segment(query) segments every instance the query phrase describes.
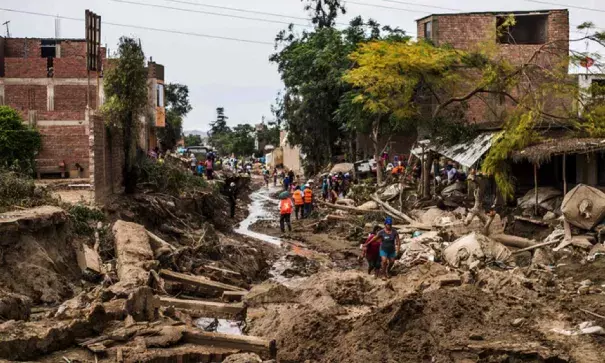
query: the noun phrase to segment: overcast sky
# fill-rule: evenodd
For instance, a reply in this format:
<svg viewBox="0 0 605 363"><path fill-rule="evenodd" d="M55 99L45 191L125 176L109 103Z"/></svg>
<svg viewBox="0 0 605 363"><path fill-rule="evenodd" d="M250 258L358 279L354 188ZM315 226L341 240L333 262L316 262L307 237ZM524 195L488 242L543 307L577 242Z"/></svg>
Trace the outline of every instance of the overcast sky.
<svg viewBox="0 0 605 363"><path fill-rule="evenodd" d="M185 130L198 129L207 130L210 121L214 120L216 107L223 106L231 124L260 122L262 116L271 117L270 107L282 85L275 66L267 61L273 50L272 44L276 33L288 25L199 13L208 12L244 17L267 19L278 22L292 22L309 25L308 21L284 17L256 14L252 11L273 13L293 17L307 17L300 0L126 0L131 3L107 0L0 0L0 8L56 15L83 19L85 9L89 9L102 16L103 25L102 32L103 43L115 50L120 36L127 35L140 38L146 55L166 67L166 82L176 82L188 85L193 109L185 121ZM405 0L357 0L347 3L348 14L339 21L344 23L356 15L373 18L385 25L396 26L415 34L415 20L431 13L456 12L433 7L452 8L462 11L515 10L531 10L566 7L521 0L457 0L407 0L411 5L396 2ZM0 10L0 24L8 20L12 37L54 37L54 18ZM576 25L588 20L592 21L598 26L605 27L605 4L603 0L585 0L581 2L569 0L543 0L547 2L572 5L603 10L602 12L570 8L570 24ZM106 24L108 23L125 24L248 40L270 44L260 44L138 29ZM60 38L84 38L84 22L62 19L60 25ZM200 4L232 8L251 11L245 12L207 7ZM173 10L165 7L185 9L199 12ZM156 5L161 7L144 6L140 4ZM571 37L580 36L573 32Z"/></svg>

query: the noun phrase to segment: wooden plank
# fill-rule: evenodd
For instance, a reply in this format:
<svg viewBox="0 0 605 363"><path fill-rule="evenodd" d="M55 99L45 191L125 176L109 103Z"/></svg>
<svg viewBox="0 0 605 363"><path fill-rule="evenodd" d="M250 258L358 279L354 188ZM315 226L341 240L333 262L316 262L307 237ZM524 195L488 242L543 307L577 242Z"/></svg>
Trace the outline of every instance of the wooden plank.
<svg viewBox="0 0 605 363"><path fill-rule="evenodd" d="M231 275L239 277L242 275L238 272L237 272L230 270L221 268L214 266L208 265L203 266L203 269L220 272L227 275Z"/></svg>
<svg viewBox="0 0 605 363"><path fill-rule="evenodd" d="M222 300L228 302L239 301L237 302L242 301L245 296L246 296L248 292L244 291L225 291L222 296Z"/></svg>
<svg viewBox="0 0 605 363"><path fill-rule="evenodd" d="M205 345L224 348L236 349L245 352L252 352L272 358L276 358L277 349L275 340L269 340L251 336L244 336L232 335L199 331L188 330L183 333L183 340L187 343L201 345Z"/></svg>
<svg viewBox="0 0 605 363"><path fill-rule="evenodd" d="M246 291L245 289L231 285L226 284L210 280L200 276L196 276L188 275L168 270L162 269L160 272L160 276L165 280L192 286L201 290L216 294L221 294L225 291Z"/></svg>
<svg viewBox="0 0 605 363"><path fill-rule="evenodd" d="M160 306L169 307L171 306L178 309L184 309L191 313L192 317L230 318L245 313L245 307L243 303L225 303L205 301L195 300L188 300L165 297L160 297Z"/></svg>

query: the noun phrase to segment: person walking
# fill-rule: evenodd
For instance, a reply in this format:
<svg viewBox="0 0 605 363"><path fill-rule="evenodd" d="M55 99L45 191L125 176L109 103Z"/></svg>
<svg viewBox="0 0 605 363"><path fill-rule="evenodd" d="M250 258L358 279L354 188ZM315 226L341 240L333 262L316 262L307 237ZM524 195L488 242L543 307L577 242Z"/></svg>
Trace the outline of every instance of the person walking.
<svg viewBox="0 0 605 363"><path fill-rule="evenodd" d="M295 216L298 221L299 217L299 213L301 218L305 217L304 216L304 209L303 211L304 203L303 194L299 187L296 187L296 189L293 194L293 196L295 207Z"/></svg>
<svg viewBox="0 0 605 363"><path fill-rule="evenodd" d="M195 173L196 171L197 160L194 154L192 152L190 155L190 164L192 172Z"/></svg>
<svg viewBox="0 0 605 363"><path fill-rule="evenodd" d="M278 178L277 168L274 168L273 173L273 177L274 187L278 186L277 185L277 176Z"/></svg>
<svg viewBox="0 0 605 363"><path fill-rule="evenodd" d="M401 241L397 231L392 228L393 220L389 215L384 221L385 228L377 233L367 244L373 243L379 241L381 241L380 251L379 252L381 259L381 274L383 275L383 279L389 278L389 272L400 250L401 245Z"/></svg>
<svg viewBox="0 0 605 363"><path fill-rule="evenodd" d="M236 206L237 190L236 184L233 182L231 182L229 187L227 193L229 199L230 209L230 217L233 218L235 217Z"/></svg>
<svg viewBox="0 0 605 363"><path fill-rule="evenodd" d="M213 180L213 161L209 159L207 160L206 161L206 171L207 179L209 180Z"/></svg>
<svg viewBox="0 0 605 363"><path fill-rule="evenodd" d="M368 263L368 274L374 273L376 277L378 277L381 269L381 260L380 253L381 241L373 241L374 238L382 228L378 225L373 228L373 230L368 236L365 243L362 246L363 251L362 253L362 257L365 257Z"/></svg>
<svg viewBox="0 0 605 363"><path fill-rule="evenodd" d="M313 191L308 182L305 186L304 193L304 205L303 218L308 218L312 210L313 196Z"/></svg>
<svg viewBox="0 0 605 363"><path fill-rule="evenodd" d="M292 230L291 223L291 216L293 208L292 201L289 196L285 195L285 197L281 199L279 204L280 210L280 228L282 233L285 233L285 225L287 224L289 232L293 231Z"/></svg>

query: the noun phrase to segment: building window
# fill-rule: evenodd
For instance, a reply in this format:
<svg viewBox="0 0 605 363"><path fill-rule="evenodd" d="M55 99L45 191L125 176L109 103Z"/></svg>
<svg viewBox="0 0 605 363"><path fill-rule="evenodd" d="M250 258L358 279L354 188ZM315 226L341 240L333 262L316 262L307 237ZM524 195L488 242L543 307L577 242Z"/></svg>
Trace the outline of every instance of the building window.
<svg viewBox="0 0 605 363"><path fill-rule="evenodd" d="M157 84L157 106L160 107L164 107L164 85L162 84Z"/></svg>
<svg viewBox="0 0 605 363"><path fill-rule="evenodd" d="M536 14L532 15L523 15L515 16L515 24L508 27L503 27L509 16L498 16L496 24L497 25L498 35L497 41L501 44L542 44L546 43L548 36L548 14Z"/></svg>
<svg viewBox="0 0 605 363"><path fill-rule="evenodd" d="M605 79L592 79L591 84L590 90L592 98L598 98L602 99L605 98Z"/></svg>
<svg viewBox="0 0 605 363"><path fill-rule="evenodd" d="M41 57L43 58L56 57L56 53L57 41L53 39L43 39L42 38L40 47L41 51Z"/></svg>
<svg viewBox="0 0 605 363"><path fill-rule="evenodd" d="M429 22L424 23L424 38L427 39L432 40L432 21L427 21Z"/></svg>

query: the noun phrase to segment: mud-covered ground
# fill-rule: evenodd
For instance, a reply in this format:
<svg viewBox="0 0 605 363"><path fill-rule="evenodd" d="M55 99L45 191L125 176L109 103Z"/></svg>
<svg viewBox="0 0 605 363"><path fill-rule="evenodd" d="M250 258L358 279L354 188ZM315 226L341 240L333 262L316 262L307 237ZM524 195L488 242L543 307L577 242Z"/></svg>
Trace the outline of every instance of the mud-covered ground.
<svg viewBox="0 0 605 363"><path fill-rule="evenodd" d="M284 234L279 231L276 203L267 201L265 206L273 209L273 219L267 217L251 226L252 231L280 238L288 246L290 262L297 261L301 271L280 276L253 288L248 298L248 333L278 340L278 362L580 362L605 362L605 337L599 334L565 335L555 331L568 330L588 320L598 326L605 326L605 257L599 257L593 262L586 262L585 254L571 249L557 254L555 265L545 269L534 266L510 269L487 266L474 273L459 271L438 262L431 262L406 269L399 269L396 276L385 282L367 274L365 264L358 261L360 240L369 232L361 227L366 223L355 218L342 222L325 221L325 215L334 212L320 209L309 219L293 221L293 232ZM590 289L583 288L589 279Z"/></svg>

